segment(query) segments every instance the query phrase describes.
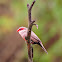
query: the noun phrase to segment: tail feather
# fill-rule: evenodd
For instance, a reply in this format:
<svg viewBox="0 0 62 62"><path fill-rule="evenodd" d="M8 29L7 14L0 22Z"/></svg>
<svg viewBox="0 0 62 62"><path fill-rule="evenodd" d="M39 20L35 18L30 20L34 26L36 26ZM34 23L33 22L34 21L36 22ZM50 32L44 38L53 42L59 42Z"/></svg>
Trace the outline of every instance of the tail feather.
<svg viewBox="0 0 62 62"><path fill-rule="evenodd" d="M48 54L47 50L45 48L42 43L43 42L39 42L40 44L40 45L44 51Z"/></svg>

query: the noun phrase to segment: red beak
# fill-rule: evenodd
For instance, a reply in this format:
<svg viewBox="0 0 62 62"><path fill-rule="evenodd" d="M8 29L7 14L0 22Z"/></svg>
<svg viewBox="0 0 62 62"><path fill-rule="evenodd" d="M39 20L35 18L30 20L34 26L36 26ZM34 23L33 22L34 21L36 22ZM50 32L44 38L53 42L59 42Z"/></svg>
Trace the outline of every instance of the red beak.
<svg viewBox="0 0 62 62"><path fill-rule="evenodd" d="M19 29L16 31L19 32Z"/></svg>

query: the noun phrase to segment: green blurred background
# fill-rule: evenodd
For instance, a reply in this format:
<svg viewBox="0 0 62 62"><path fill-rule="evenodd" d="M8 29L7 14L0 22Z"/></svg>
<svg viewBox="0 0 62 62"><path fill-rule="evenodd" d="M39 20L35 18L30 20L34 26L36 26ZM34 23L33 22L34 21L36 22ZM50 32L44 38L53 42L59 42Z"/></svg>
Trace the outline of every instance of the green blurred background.
<svg viewBox="0 0 62 62"><path fill-rule="evenodd" d="M39 26L38 29L34 26L33 25L33 29L32 29L42 41L42 42L47 50L48 51L48 55L37 45L33 45L34 51L34 59L33 57L34 62L62 62L62 0L36 0L36 2L32 10L32 19L35 20L36 20L36 22L38 25ZM19 34L16 32L17 30L20 26L24 26L28 27L28 16L27 3L31 4L33 0L0 0L0 62L26 62L28 61L28 57L27 48L26 44Z"/></svg>

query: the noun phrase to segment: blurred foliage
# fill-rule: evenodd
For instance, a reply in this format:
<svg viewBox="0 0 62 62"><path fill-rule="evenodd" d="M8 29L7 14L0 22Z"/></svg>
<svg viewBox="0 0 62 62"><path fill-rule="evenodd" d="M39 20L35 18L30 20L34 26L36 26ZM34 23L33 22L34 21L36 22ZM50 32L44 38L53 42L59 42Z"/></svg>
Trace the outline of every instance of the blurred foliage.
<svg viewBox="0 0 62 62"><path fill-rule="evenodd" d="M36 0L36 2L32 10L32 18L36 20L36 24L37 23L39 27L38 29L38 31L34 25L33 30L36 34L37 34L40 39L42 40L43 44L45 44L47 49L48 49L48 55L45 53L40 52L42 51L40 47L36 46L34 46L34 59L33 57L34 62L62 62L62 0ZM1 5L0 6L0 39L4 37L3 36L12 31L17 27L20 26L26 26L27 28L28 24L28 16L27 7L27 3L30 3L31 4L33 0L9 0L11 1L4 0L2 1L0 0L0 4L3 4ZM52 45L47 48L48 43L47 45L48 41L50 45L51 43L49 41L52 37L57 38L59 39L55 40L52 40L53 44L52 42ZM57 33L58 34L57 36L59 37L54 37ZM26 60L27 58L26 56L28 55L25 55ZM23 54L28 53L26 52ZM3 10L5 8L7 9ZM26 49L24 50L26 51ZM3 3L4 2L6 3ZM1 8L2 6L2 9Z"/></svg>

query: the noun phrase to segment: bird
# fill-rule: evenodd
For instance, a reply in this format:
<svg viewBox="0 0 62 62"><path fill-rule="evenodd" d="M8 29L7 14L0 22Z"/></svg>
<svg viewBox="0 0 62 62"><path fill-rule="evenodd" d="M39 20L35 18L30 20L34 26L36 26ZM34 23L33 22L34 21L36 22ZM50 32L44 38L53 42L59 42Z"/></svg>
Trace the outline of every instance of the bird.
<svg viewBox="0 0 62 62"><path fill-rule="evenodd" d="M47 50L46 50L41 41L36 34L32 31L31 32L31 37L30 35L31 43L32 44L36 44L40 46L41 46L42 49L48 54ZM26 39L25 39L27 35L28 28L24 27L20 27L17 29L17 33L18 31L19 33L24 40L26 41Z"/></svg>

